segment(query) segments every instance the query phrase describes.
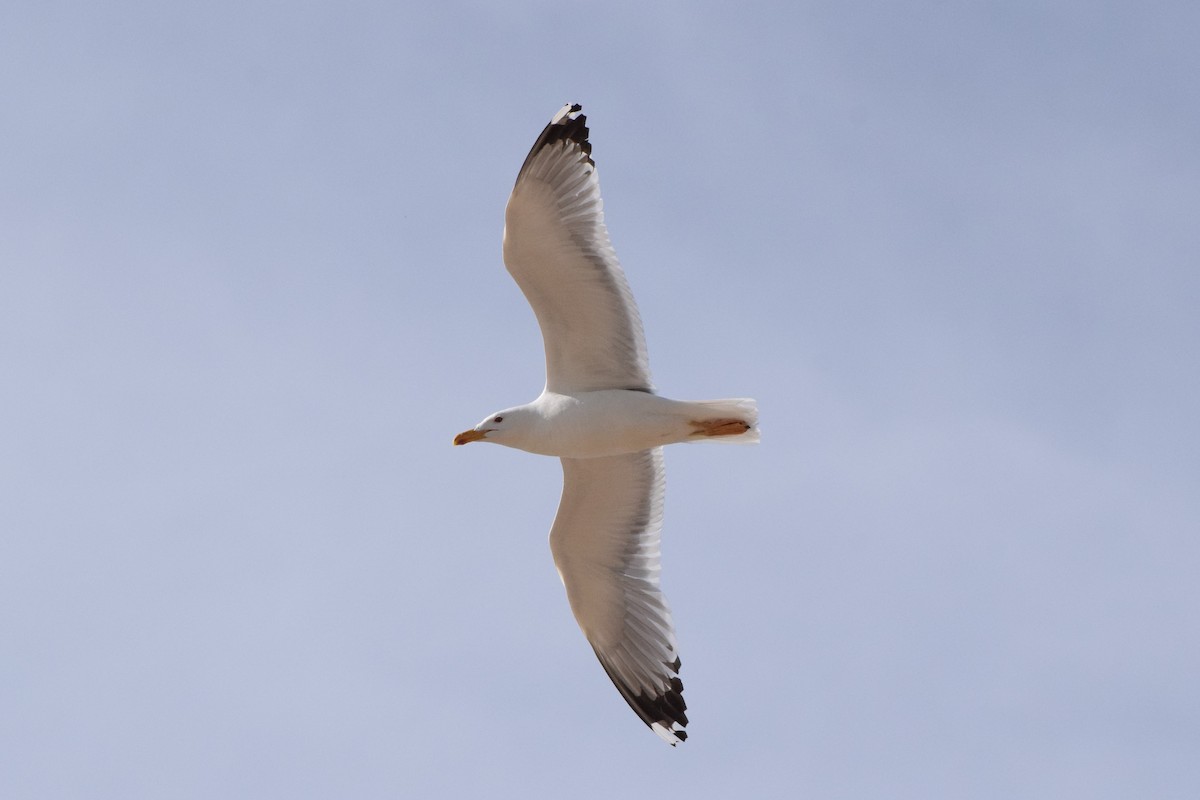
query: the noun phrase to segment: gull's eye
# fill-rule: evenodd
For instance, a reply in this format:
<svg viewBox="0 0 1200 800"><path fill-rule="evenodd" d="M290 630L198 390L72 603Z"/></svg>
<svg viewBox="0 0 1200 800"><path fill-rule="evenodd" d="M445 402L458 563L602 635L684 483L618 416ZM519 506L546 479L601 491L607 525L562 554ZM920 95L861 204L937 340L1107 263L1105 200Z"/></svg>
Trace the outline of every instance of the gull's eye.
<svg viewBox="0 0 1200 800"><path fill-rule="evenodd" d="M496 416L493 420L494 423L501 423L503 420L503 416Z"/></svg>

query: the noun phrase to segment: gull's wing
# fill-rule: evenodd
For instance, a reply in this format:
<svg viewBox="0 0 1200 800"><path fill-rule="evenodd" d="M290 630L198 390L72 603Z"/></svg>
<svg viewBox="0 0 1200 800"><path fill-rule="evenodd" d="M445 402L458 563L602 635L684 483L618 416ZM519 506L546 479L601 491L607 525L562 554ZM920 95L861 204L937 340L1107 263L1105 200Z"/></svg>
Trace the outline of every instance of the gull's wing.
<svg viewBox="0 0 1200 800"><path fill-rule="evenodd" d="M562 393L607 389L651 390L647 351L641 321L631 292L604 226L600 189L581 106L564 106L544 129L523 164L507 206L503 249L506 266L533 308L542 330L546 354L547 389Z"/></svg>
<svg viewBox="0 0 1200 800"><path fill-rule="evenodd" d="M660 557L660 532L663 506L664 472L661 448L626 455L583 459L563 458L564 486L560 506L550 534L551 549L575 618L615 686L638 715L659 736L672 745L686 739L686 706L678 673L680 665L670 613L659 587Z"/></svg>

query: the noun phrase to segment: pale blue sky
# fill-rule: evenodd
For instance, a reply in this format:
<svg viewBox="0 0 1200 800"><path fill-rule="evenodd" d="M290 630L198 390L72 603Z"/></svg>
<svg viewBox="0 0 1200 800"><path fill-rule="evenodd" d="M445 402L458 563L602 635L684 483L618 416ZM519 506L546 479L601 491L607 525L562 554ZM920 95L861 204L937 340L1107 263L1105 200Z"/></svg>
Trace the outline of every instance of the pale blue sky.
<svg viewBox="0 0 1200 800"><path fill-rule="evenodd" d="M1194 3L441 3L207 3L15 3L0 12L0 796L16 798L632 797L1195 798L1200 792L1200 354L1200 108L1195 101L1200 13ZM688 446L669 450L663 582L676 617L691 724L686 745L666 748L619 699L572 620L545 543L561 481L557 462L497 447L451 448L450 438L492 409L532 399L543 383L539 330L499 259L503 206L527 148L563 102L581 102L588 113L612 237L642 308L657 385L671 397L756 396L765 431L759 448Z"/></svg>

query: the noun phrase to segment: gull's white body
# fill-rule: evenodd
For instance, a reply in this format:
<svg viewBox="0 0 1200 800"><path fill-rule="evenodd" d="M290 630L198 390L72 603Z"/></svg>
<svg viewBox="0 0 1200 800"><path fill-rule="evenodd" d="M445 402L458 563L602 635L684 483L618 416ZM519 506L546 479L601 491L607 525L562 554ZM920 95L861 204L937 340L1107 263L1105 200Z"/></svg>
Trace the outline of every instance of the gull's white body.
<svg viewBox="0 0 1200 800"><path fill-rule="evenodd" d="M564 394L546 391L531 403L497 412L505 423L492 423L495 415L482 421L475 430L488 430L486 440L542 455L570 458L592 458L635 453L664 445L699 440L693 421L715 418L749 417L757 412L751 400L727 400L688 402L669 399L649 392L615 389ZM739 443L752 443L758 440L757 429L730 440ZM523 424L518 426L511 423L519 419Z"/></svg>
<svg viewBox="0 0 1200 800"><path fill-rule="evenodd" d="M687 402L668 399L653 393L641 320L604 225L599 185L580 106L564 106L544 129L521 168L506 210L503 260L537 315L546 351L546 388L534 402L499 411L454 439L456 444L487 441L561 459L564 473L563 495L550 535L551 550L575 617L616 688L647 725L672 746L686 738L686 718L673 623L658 581L664 481L662 446L696 440L758 442L757 409L752 399Z"/></svg>

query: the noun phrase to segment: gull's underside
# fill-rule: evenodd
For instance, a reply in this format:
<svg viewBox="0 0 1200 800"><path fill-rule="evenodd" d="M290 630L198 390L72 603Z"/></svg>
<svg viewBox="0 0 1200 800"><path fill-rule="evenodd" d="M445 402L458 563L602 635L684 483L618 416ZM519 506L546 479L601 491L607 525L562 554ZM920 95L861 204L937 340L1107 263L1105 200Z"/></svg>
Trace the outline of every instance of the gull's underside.
<svg viewBox="0 0 1200 800"><path fill-rule="evenodd" d="M548 390L562 393L620 388L652 391L646 343L638 310L604 225L600 189L581 106L565 106L544 129L524 162L507 206L503 249L505 265L531 304L543 333ZM563 494L550 537L552 553L575 617L616 688L648 726L671 745L686 738L686 719L675 637L669 610L659 587L659 544L664 476L661 450L595 459L562 459L564 478Z"/></svg>
<svg viewBox="0 0 1200 800"><path fill-rule="evenodd" d="M455 438L455 444L488 441L561 457L564 478L560 505L550 533L550 548L576 620L620 694L655 733L673 746L686 738L687 720L675 634L669 610L659 584L664 477L662 444L700 439L757 442L757 408L751 399L684 403L654 396L641 319L604 225L600 190L584 115L578 105L564 106L542 131L521 168L507 206L503 249L505 264L533 308L544 338L547 388L535 402L502 411Z"/></svg>

